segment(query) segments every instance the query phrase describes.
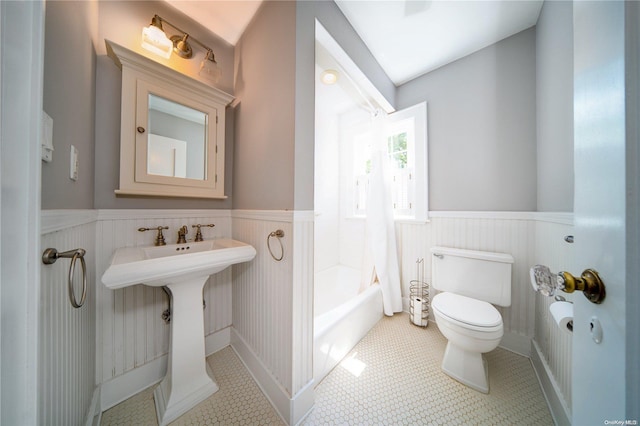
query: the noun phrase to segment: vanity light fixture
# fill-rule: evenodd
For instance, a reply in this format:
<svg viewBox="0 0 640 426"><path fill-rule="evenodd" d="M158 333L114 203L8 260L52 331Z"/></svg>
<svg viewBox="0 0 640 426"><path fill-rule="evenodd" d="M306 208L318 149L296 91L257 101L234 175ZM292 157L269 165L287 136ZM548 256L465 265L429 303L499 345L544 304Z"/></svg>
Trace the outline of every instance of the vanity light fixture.
<svg viewBox="0 0 640 426"><path fill-rule="evenodd" d="M204 49L205 53L202 61L200 67L199 75L212 81L217 82L221 75L221 71L216 61L212 49L202 43L187 33L165 19L156 14L148 27L144 27L142 31L142 47L151 52L168 59L171 55L172 51L182 58L188 59L193 56L193 50L191 46L190 41L194 42ZM180 35L174 35L168 38L163 28L163 23L167 24L182 34Z"/></svg>
<svg viewBox="0 0 640 426"><path fill-rule="evenodd" d="M151 24L147 27L143 27L142 34L142 47L149 51L167 59L170 57L173 44L167 37L163 29L161 20L159 16L155 15L152 19Z"/></svg>

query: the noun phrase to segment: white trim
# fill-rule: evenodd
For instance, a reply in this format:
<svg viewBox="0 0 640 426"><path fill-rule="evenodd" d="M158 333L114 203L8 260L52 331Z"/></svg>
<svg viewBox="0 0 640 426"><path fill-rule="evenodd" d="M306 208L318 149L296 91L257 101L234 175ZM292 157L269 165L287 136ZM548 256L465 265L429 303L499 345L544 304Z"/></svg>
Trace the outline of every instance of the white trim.
<svg viewBox="0 0 640 426"><path fill-rule="evenodd" d="M231 335L231 346L271 404L286 424L291 424L290 419L290 400L289 393L280 385L275 377L270 372L268 368L264 365L259 356L256 355L248 344L232 326Z"/></svg>
<svg viewBox="0 0 640 426"><path fill-rule="evenodd" d="M292 424L299 425L314 407L315 399L315 388L316 384L314 380L312 380L306 385L292 398L291 403L290 418L295 420L295 424L292 420Z"/></svg>
<svg viewBox="0 0 640 426"><path fill-rule="evenodd" d="M293 221L296 222L313 222L315 219L315 212L312 210L295 210L297 211L293 211Z"/></svg>
<svg viewBox="0 0 640 426"><path fill-rule="evenodd" d="M231 211L227 209L195 209L191 210L171 209L166 210L158 209L106 209L102 210L98 210L97 220L123 220L144 218L153 219L176 218L187 218L214 217L227 218L231 217Z"/></svg>
<svg viewBox="0 0 640 426"><path fill-rule="evenodd" d="M429 211L429 218L458 218L481 219L490 219L513 220L535 220L535 216L536 212L524 211L520 212L504 211Z"/></svg>
<svg viewBox="0 0 640 426"><path fill-rule="evenodd" d="M515 332L506 332L503 336L499 345L502 348L523 356L530 358L531 356L531 344L532 338Z"/></svg>
<svg viewBox="0 0 640 426"><path fill-rule="evenodd" d="M124 374L104 382L100 386L100 410L104 411L127 399L145 389L159 382L164 376L167 369L168 356L166 354L150 362L144 364Z"/></svg>
<svg viewBox="0 0 640 426"><path fill-rule="evenodd" d="M429 218L457 218L480 219L520 220L531 220L569 225L573 225L574 215L572 212L538 212L524 211L520 212L506 211L429 211Z"/></svg>
<svg viewBox="0 0 640 426"><path fill-rule="evenodd" d="M206 336L205 337L205 353L207 357L220 350L230 345L230 333L231 327L229 326L217 331Z"/></svg>
<svg viewBox="0 0 640 426"><path fill-rule="evenodd" d="M41 234L43 235L54 232L94 222L97 220L97 211L93 210L41 210L41 225L42 223Z"/></svg>
<svg viewBox="0 0 640 426"><path fill-rule="evenodd" d="M104 411L127 399L145 389L161 381L165 375L167 368L168 354L164 355L112 379L104 382L100 386L100 410ZM230 326L210 334L205 337L205 352L207 357L216 352L230 345Z"/></svg>
<svg viewBox="0 0 640 426"><path fill-rule="evenodd" d="M535 219L539 222L545 222L561 224L573 226L574 224L574 214L571 212L535 212Z"/></svg>
<svg viewBox="0 0 640 426"><path fill-rule="evenodd" d="M101 416L102 412L100 408L100 397L101 389L98 385L94 390L92 398L89 409L86 415L85 426L101 425Z"/></svg>
<svg viewBox="0 0 640 426"><path fill-rule="evenodd" d="M0 2L0 14L2 18L0 37L0 63L2 70L0 130L1 162L0 169L2 178L0 214L2 218L0 270L0 288L2 308L1 359L0 420L1 424L39 424L46 420L39 418L39 344L39 311L41 272L40 230L41 174L41 132L43 92L44 40L45 2Z"/></svg>
<svg viewBox="0 0 640 426"><path fill-rule="evenodd" d="M256 220L266 221L287 222L292 222L294 217L294 211L290 210L246 210L243 209L239 210L232 210L231 216L234 218Z"/></svg>
<svg viewBox="0 0 640 426"><path fill-rule="evenodd" d="M317 19L315 21L315 38L323 47L329 51L339 65L345 72L347 76L358 89L364 91L367 98L368 103L370 98L381 107L387 114L396 111L393 106L367 77L350 57Z"/></svg>
<svg viewBox="0 0 640 426"><path fill-rule="evenodd" d="M533 339L531 342L531 362L541 387L551 413L555 425L570 425L571 414L567 405L562 395L559 387L537 343Z"/></svg>
<svg viewBox="0 0 640 426"><path fill-rule="evenodd" d="M231 346L234 350L259 387L281 418L288 424L298 425L314 407L315 395L315 380L311 380L291 398L288 391L284 389L246 342L232 326L231 328Z"/></svg>

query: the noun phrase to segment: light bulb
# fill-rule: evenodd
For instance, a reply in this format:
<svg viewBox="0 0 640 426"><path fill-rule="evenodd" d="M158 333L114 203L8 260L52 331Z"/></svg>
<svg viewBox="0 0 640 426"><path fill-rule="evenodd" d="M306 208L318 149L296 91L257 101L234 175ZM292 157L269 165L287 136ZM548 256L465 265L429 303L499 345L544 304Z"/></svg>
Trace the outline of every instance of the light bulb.
<svg viewBox="0 0 640 426"><path fill-rule="evenodd" d="M168 59L171 55L171 51L173 47L172 41L168 39L161 27L161 23L154 17L153 21L148 27L144 27L142 31L142 47L151 52Z"/></svg>
<svg viewBox="0 0 640 426"><path fill-rule="evenodd" d="M209 50L206 54L200 65L199 75L215 83L217 83L222 73L214 57L213 52Z"/></svg>

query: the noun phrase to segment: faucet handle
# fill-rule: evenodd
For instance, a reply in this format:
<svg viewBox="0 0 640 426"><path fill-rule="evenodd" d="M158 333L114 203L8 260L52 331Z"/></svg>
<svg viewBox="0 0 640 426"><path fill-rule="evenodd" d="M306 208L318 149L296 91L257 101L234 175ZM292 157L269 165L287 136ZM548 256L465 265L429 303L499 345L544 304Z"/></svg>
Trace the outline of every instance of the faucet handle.
<svg viewBox="0 0 640 426"><path fill-rule="evenodd" d="M195 237L194 241L197 242L203 241L203 237L201 231L201 227L213 227L216 225L214 224L196 224L191 226L193 227L191 228L197 228L196 236Z"/></svg>
<svg viewBox="0 0 640 426"><path fill-rule="evenodd" d="M158 226L156 227L147 228L143 227L139 228L138 229L139 232L143 232L151 230L157 230L157 234L153 244L156 246L161 246L166 245L166 244L163 233L162 232L163 229L169 229L169 227L167 226Z"/></svg>

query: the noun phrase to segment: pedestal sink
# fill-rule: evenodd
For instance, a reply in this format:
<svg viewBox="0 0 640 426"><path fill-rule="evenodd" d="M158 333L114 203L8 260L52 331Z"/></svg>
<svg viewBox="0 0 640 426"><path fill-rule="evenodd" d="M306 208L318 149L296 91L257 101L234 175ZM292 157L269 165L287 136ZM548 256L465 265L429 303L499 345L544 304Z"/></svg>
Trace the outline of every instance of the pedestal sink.
<svg viewBox="0 0 640 426"><path fill-rule="evenodd" d="M249 261L254 258L256 251L252 246L235 240L227 239L217 239L208 241L152 247L120 248L115 251L110 265L102 277L103 284L110 289L117 289L138 284L169 287L172 297L172 304L170 344L167 373L154 392L154 396L159 426L166 425L217 391L218 387L205 360L204 323L202 304L203 287L209 276L218 272L233 264Z"/></svg>

